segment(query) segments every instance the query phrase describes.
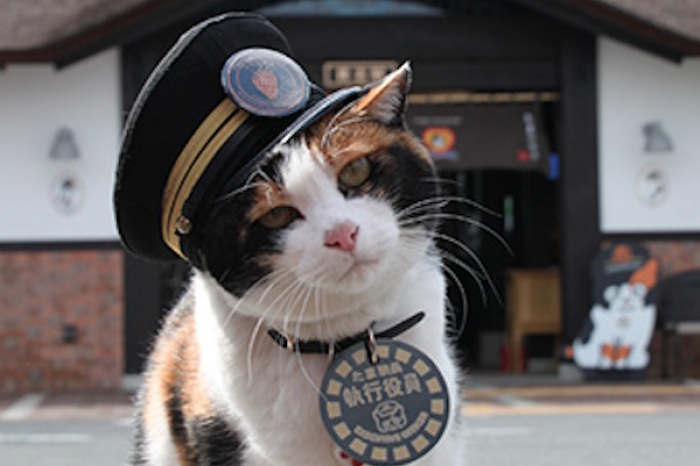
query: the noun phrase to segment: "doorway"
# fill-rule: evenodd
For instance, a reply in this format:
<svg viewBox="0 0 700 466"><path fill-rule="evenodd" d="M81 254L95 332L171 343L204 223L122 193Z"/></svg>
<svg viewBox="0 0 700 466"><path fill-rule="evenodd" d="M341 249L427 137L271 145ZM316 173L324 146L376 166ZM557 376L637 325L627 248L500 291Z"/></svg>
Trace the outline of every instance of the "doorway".
<svg viewBox="0 0 700 466"><path fill-rule="evenodd" d="M445 252L445 263L448 267L449 297L451 306L457 317L454 322L461 361L466 367L478 369L498 369L504 366L504 334L506 326L506 301L507 271L515 269L549 269L559 265L559 244L557 180L535 171L499 170L466 170L441 173L448 194L456 199L446 209L453 219L443 222L442 233L460 242L464 246L458 246L451 241L441 240L441 247ZM552 357L553 342L545 337L536 337L527 342L529 356Z"/></svg>

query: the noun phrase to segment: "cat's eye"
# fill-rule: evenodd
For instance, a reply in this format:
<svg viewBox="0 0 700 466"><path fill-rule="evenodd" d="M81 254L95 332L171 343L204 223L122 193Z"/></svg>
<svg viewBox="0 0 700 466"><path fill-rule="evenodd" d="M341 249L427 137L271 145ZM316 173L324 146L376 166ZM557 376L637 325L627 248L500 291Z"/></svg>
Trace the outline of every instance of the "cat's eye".
<svg viewBox="0 0 700 466"><path fill-rule="evenodd" d="M291 206L279 206L272 209L257 220L263 226L270 229L280 229L287 226L300 216L299 212Z"/></svg>
<svg viewBox="0 0 700 466"><path fill-rule="evenodd" d="M340 183L347 187L352 188L362 185L369 177L371 173L371 166L369 160L365 157L354 160L346 165L341 171L338 178Z"/></svg>

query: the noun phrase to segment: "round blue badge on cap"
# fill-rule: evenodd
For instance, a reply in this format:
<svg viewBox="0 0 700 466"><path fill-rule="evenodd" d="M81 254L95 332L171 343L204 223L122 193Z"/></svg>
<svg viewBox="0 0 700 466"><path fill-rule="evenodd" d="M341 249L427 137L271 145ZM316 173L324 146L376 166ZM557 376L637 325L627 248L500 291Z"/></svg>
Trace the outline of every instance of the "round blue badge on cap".
<svg viewBox="0 0 700 466"><path fill-rule="evenodd" d="M300 65L286 55L270 49L260 48L248 48L233 54L226 62L221 73L223 88L232 100L242 108L256 115L268 117L280 117L289 115L303 108L308 100L310 92L310 85L307 77Z"/></svg>

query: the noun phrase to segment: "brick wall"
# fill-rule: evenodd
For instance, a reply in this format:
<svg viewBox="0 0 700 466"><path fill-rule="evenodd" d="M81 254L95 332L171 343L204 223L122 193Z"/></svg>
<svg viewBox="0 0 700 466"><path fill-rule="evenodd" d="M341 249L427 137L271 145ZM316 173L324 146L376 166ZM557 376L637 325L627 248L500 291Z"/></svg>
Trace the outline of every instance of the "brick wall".
<svg viewBox="0 0 700 466"><path fill-rule="evenodd" d="M700 270L700 241L685 241L659 240L644 242L653 257L658 258L660 265L661 279L692 270ZM685 335L680 337L680 363L678 367L679 374L674 373L675 356L672 350L669 355L667 363L673 376L700 378L700 335ZM653 378L661 375L663 351L663 341L661 333L657 331L650 346L651 363L648 372Z"/></svg>
<svg viewBox="0 0 700 466"><path fill-rule="evenodd" d="M700 335L682 335L678 336L679 354L676 354L672 342L667 343L669 346L668 350L663 348L664 342L662 332L656 331L651 342L649 351L651 359L647 374L651 378L663 378L664 360L665 358L666 370L670 378L692 378L696 379L700 378ZM664 351L668 351L667 355Z"/></svg>
<svg viewBox="0 0 700 466"><path fill-rule="evenodd" d="M672 241L647 241L642 243L649 249L652 256L659 260L662 278L675 274L700 269L700 241Z"/></svg>
<svg viewBox="0 0 700 466"><path fill-rule="evenodd" d="M36 391L74 391L118 388L121 383L123 361L123 253L119 250L0 252L0 393Z"/></svg>

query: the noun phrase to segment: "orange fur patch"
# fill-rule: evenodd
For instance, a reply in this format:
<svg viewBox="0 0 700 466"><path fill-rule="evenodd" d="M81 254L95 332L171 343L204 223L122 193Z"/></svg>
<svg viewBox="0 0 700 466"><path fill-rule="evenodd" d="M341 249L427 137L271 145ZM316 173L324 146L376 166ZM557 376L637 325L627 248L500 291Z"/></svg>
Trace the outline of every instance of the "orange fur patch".
<svg viewBox="0 0 700 466"><path fill-rule="evenodd" d="M189 312L171 328L167 328L160 336L153 354L148 374L148 381L143 408L143 421L147 439L163 435L162 427L171 424L171 403L178 400L183 419L205 419L214 416L214 408L203 381L199 361L199 349L195 335L194 316ZM190 445L178 438L172 438L181 465L189 465L191 456Z"/></svg>
<svg viewBox="0 0 700 466"><path fill-rule="evenodd" d="M359 158L385 150L394 145L401 145L408 148L420 158L432 164L432 160L429 153L421 143L411 134L403 131L391 129L373 121L362 121L350 122L359 116L351 112L335 121L332 129L327 127L332 121L331 117L326 118L319 128L308 140L311 150L322 155L324 163L332 167L337 175L346 165ZM324 141L324 136L329 130L333 134Z"/></svg>

